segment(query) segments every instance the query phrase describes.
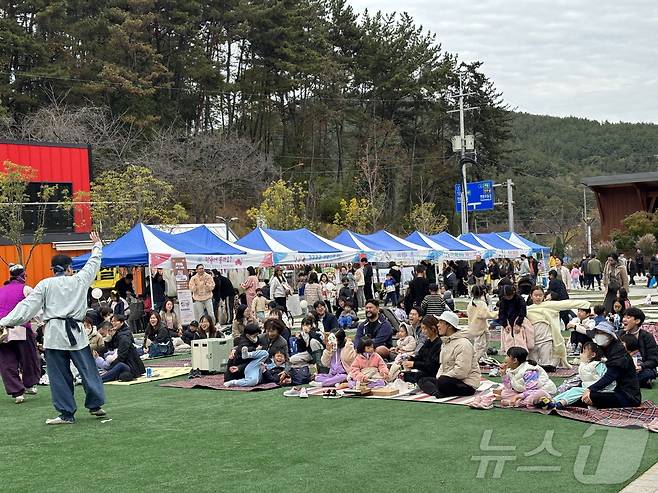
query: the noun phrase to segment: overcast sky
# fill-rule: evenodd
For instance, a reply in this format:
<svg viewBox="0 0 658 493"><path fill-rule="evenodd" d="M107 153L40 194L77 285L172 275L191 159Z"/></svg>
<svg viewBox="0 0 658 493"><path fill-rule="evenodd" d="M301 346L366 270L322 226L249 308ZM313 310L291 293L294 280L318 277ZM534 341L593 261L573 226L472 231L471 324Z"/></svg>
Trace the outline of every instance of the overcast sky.
<svg viewBox="0 0 658 493"><path fill-rule="evenodd" d="M406 11L420 24L435 33L444 50L458 54L462 61L484 61L482 70L503 93L504 99L513 108L530 113L563 116L573 115L603 121L658 122L658 0L632 0L627 2L616 0L457 0L348 0L356 10L392 12Z"/></svg>

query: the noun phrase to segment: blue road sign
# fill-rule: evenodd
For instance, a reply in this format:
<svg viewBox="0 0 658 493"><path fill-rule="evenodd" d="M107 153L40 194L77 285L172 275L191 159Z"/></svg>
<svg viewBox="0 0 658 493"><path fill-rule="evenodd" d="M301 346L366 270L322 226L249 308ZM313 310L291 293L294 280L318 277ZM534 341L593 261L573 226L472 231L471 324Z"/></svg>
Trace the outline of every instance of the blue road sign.
<svg viewBox="0 0 658 493"><path fill-rule="evenodd" d="M486 180L478 182L467 183L467 207L469 211L475 211L494 210L494 184L492 180ZM462 184L455 184L455 205L457 213L461 213L461 206Z"/></svg>

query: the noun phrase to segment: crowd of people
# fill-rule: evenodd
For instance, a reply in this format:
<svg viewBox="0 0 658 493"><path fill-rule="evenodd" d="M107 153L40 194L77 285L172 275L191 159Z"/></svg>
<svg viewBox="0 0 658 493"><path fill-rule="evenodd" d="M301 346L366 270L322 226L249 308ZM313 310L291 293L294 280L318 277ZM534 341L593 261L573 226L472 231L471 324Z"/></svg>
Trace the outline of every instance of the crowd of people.
<svg viewBox="0 0 658 493"><path fill-rule="evenodd" d="M194 304L195 321L183 325L167 284L168 271L156 270L149 279L153 300L149 299L140 324L144 335L137 340L126 300L134 295L134 279L128 274L118 281L107 302L89 294L89 287L100 265L102 245L97 235L92 235L94 246L91 257L79 273L73 273L69 256L56 255L52 262L54 277L39 282L33 290L26 286L23 266L12 266L9 281L0 290L0 323L3 341L0 345L0 371L7 393L19 404L36 391L45 364L54 406L60 414L47 424L73 424L76 410L72 384L79 379L87 395L85 405L93 416L105 416L103 382L134 379L145 373L144 360L188 350L194 340L232 336L233 341L223 385L249 387L268 382L291 386L286 395L305 395L304 383L329 388L380 388L400 379L435 397L474 395L481 382L480 364L488 361L491 328L500 329L502 354L507 357L499 369L503 384L501 390L475 401L473 407L491 408L495 399L502 405L626 407L640 405L640 387L652 387L658 365L658 347L652 334L643 329L644 313L629 302L627 264L614 253L604 263L589 257L585 266L567 268L558 257L551 257L547 289L538 284L539 264L531 255L513 259L446 262L439 271L426 262L413 267L413 276L405 287L400 266L391 261L383 282L375 282L375 270L365 257L357 265L343 265L330 272L319 272L309 267L297 273L294 283L278 265L265 283L251 266L237 291L226 275L197 265L189 281ZM591 307L589 302L569 299L576 274L585 275L584 284L597 280L597 269L606 290L604 304ZM579 378L557 388L548 375L557 368L569 367L568 356L580 356ZM298 330L287 306L293 293L303 301L302 319ZM456 310L455 299L466 290L469 296L464 313ZM568 342L563 338L562 330L572 331ZM220 317L230 326L222 329Z"/></svg>

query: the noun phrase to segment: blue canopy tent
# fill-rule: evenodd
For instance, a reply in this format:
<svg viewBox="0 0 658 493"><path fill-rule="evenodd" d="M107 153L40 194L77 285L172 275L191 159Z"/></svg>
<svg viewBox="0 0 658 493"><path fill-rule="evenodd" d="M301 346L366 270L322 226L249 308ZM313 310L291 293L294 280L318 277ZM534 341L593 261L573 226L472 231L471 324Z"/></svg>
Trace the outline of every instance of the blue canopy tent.
<svg viewBox="0 0 658 493"><path fill-rule="evenodd" d="M490 236L489 235L485 241L484 235L477 235L473 233L467 233L459 236L460 240L465 242L468 244L485 250L484 257L487 258L514 258L518 257L522 254L527 253L527 249L521 249L510 244L503 239L496 235Z"/></svg>
<svg viewBox="0 0 658 493"><path fill-rule="evenodd" d="M246 250L238 247L234 244L226 240L222 239L215 234L204 224L193 229L180 233L173 234L174 237L178 239L191 242L205 247L213 251L217 254L245 254Z"/></svg>
<svg viewBox="0 0 658 493"><path fill-rule="evenodd" d="M497 234L511 243L520 246L518 247L524 246L530 249L531 253L536 254L541 253L544 258L549 257L551 248L537 244L518 234L513 232L502 232Z"/></svg>
<svg viewBox="0 0 658 493"><path fill-rule="evenodd" d="M260 228L256 228L236 242L240 247L264 251L272 252L274 264L300 264L352 262L356 261L358 254L357 250L334 242L312 232L305 228L288 231Z"/></svg>
<svg viewBox="0 0 658 493"><path fill-rule="evenodd" d="M445 253L442 258L446 260L465 260L474 259L478 251L455 238L447 232L443 232L433 235L428 235L418 232L414 232L405 239L418 244L425 244L431 247L444 249Z"/></svg>
<svg viewBox="0 0 658 493"><path fill-rule="evenodd" d="M483 240L487 243L506 255L506 258L514 258L519 257L523 254L530 254L530 250L526 245L520 246L516 245L508 241L495 233L478 233L477 237Z"/></svg>
<svg viewBox="0 0 658 493"><path fill-rule="evenodd" d="M333 239L334 241L357 250L368 257L368 259L374 262L383 262L398 261L402 263L416 263L422 260L430 260L440 258L444 251L435 251L430 247L414 243L398 237L383 230L367 235L359 234L345 230Z"/></svg>
<svg viewBox="0 0 658 493"><path fill-rule="evenodd" d="M103 247L103 253L101 263L101 267L112 267L132 265L137 266L142 266L149 265L151 255L185 256L183 252L166 243L159 238L142 223L136 225L124 235ZM83 267L89 258L91 254L86 254L74 258L72 266L77 270Z"/></svg>
<svg viewBox="0 0 658 493"><path fill-rule="evenodd" d="M438 244L447 248L452 252L464 252L464 259L474 259L477 254L484 255L486 250L478 245L473 245L465 242L447 232L443 232L433 235L429 235L429 237Z"/></svg>
<svg viewBox="0 0 658 493"><path fill-rule="evenodd" d="M126 234L104 246L101 266L105 267L128 266L126 265L171 268L171 258L180 257L185 257L189 265L203 264L206 268L229 269L245 268L250 265L257 266L272 266L271 254L267 252L261 252L257 255L249 255L237 249L232 253L226 253L218 250L216 246L197 243L188 238L163 232L149 226L140 223L135 226ZM80 269L88 259L91 254L86 254L73 259L73 269Z"/></svg>

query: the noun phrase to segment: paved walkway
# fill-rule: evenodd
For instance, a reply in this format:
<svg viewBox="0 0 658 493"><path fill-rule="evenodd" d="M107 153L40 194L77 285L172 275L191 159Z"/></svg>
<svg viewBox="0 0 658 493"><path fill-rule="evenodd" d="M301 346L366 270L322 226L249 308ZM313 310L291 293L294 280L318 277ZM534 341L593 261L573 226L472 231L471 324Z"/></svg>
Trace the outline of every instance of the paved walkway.
<svg viewBox="0 0 658 493"><path fill-rule="evenodd" d="M624 488L620 493L654 493L658 492L658 462L648 470L641 476Z"/></svg>

